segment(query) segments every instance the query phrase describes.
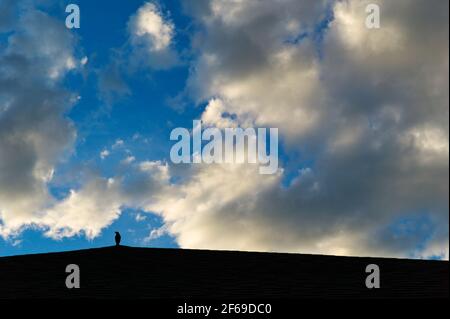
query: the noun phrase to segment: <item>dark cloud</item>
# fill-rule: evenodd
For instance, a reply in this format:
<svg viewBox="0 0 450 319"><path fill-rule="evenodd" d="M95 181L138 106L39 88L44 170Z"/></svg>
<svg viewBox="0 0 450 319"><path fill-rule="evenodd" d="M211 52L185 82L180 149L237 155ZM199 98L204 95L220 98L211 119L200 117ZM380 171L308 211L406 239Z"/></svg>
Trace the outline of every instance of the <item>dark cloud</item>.
<svg viewBox="0 0 450 319"><path fill-rule="evenodd" d="M281 177L263 178L250 168L204 167L196 171L190 179L176 189L183 194L178 200L170 196L151 208L161 213L182 246L209 248L274 250L342 254L427 257L435 255L448 256L448 2L402 1L375 1L382 7L381 30L370 30L364 26L366 1L315 2L281 1L275 5L268 1L249 1L241 2L209 1L189 11L197 19L199 35L195 36L195 48L199 54L188 86L201 103L213 97L221 99L228 112L237 115L237 123L253 123L258 126L279 127L289 153L296 151L314 164L299 171L296 179L287 187L281 185ZM415 221L418 217L429 220L428 227L397 238L394 229L399 220ZM316 41L309 36L311 29L322 23L330 4L335 19L325 28L319 54ZM284 40L296 34L308 34L300 43L288 43Z"/></svg>
<svg viewBox="0 0 450 319"><path fill-rule="evenodd" d="M8 39L8 46L0 54L0 216L3 224L0 232L4 237L26 224L39 223L39 212L50 204L52 199L47 190L47 183L51 178L54 167L70 149L76 134L73 124L64 115L74 102L74 96L59 86L58 82L65 73L76 67L73 51L74 40L62 23L56 21L40 11L27 10Z"/></svg>

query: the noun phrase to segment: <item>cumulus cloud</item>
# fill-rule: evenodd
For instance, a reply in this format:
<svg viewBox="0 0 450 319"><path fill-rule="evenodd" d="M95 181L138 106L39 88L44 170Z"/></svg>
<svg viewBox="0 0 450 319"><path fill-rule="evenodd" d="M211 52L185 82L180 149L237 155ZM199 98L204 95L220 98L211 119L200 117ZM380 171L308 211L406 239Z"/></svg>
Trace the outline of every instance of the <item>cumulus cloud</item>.
<svg viewBox="0 0 450 319"><path fill-rule="evenodd" d="M201 34L195 41L199 54L188 87L198 102L210 101L201 118L218 126L229 125L224 113L235 114L235 126L252 120L257 126L279 127L288 152L301 152L302 158L296 163L287 163L291 169L284 176L296 174L297 178L285 180L281 175L261 177L250 167L206 166L195 170L189 178L149 208L162 214L170 231L183 247L288 251L337 254L429 257L433 255L448 257L448 3L442 2L431 4L417 1L376 1L382 9L382 27L378 30L364 28L366 1L342 1L331 4L334 19L327 20L328 2L313 2L283 1L274 6L271 2L235 1L213 1L202 3L188 9L197 20ZM411 227L419 227L425 217L430 219L426 231L403 233L397 229L406 221ZM296 35L303 35L298 41L288 41Z"/></svg>
<svg viewBox="0 0 450 319"><path fill-rule="evenodd" d="M103 159L107 158L110 154L110 151L106 149L105 149L101 151L100 154L100 158Z"/></svg>
<svg viewBox="0 0 450 319"><path fill-rule="evenodd" d="M18 31L13 36L9 37L8 46L5 53L9 55L19 54L24 58L33 63L33 71L40 75L43 74L43 79L47 80L47 83L61 79L67 72L76 68L78 64L77 60L74 56L74 47L75 40L73 35L64 28L58 20L54 19L42 12L30 9L30 13L23 14L15 27Z"/></svg>
<svg viewBox="0 0 450 319"><path fill-rule="evenodd" d="M114 221L119 216L121 211L122 201L118 187L118 183L113 179L105 179L97 177L93 177L79 190L71 190L70 194L63 200L46 210L39 224L47 227L46 236L57 239L82 234L91 239L99 235L100 231Z"/></svg>
<svg viewBox="0 0 450 319"><path fill-rule="evenodd" d="M128 24L128 29L133 52L133 58L143 64L155 69L165 69L174 66L177 62L177 55L173 48L173 40L175 32L175 28L173 24L167 17L163 15L161 8L158 4L151 2L147 2L137 10L135 14L130 17Z"/></svg>
<svg viewBox="0 0 450 319"><path fill-rule="evenodd" d="M76 136L73 124L63 115L76 100L75 96L60 87L59 82L65 74L76 67L73 47L75 40L64 26L40 11L28 10L15 25L15 31L8 37L8 44L0 54L0 221L0 234L6 236L16 231L26 224L40 221L39 211L51 203L52 197L47 190L47 184L52 178L55 165L69 153Z"/></svg>
<svg viewBox="0 0 450 319"><path fill-rule="evenodd" d="M43 229L45 235L56 239L83 233L87 238L93 238L119 215L122 202L121 198L114 196L119 192L113 180L93 176L89 177L81 188L71 190L66 198L59 200L50 193L49 188L56 166L71 154L76 137L76 131L74 125L65 115L77 100L77 95L69 92L62 85L65 76L71 71L77 70L88 61L76 57L75 48L76 40L70 31L64 27L64 21L59 21L38 10L27 8L12 27L13 32L9 35L7 45L0 53L0 235L4 238L12 238L28 227Z"/></svg>
<svg viewBox="0 0 450 319"><path fill-rule="evenodd" d="M227 104L227 112L238 115L239 121L251 120L258 126L275 126L284 128L285 136L295 142L300 138L309 140L315 132L320 117L328 114L322 114L321 104L325 103L319 82L319 72L317 56L312 39L307 38L297 45L289 45L289 40L305 32L312 32L318 23L324 19L328 1L316 1L312 3L293 1L283 1L276 5L270 2L248 1L212 1L206 15L201 10L198 17L204 36L199 38L204 41L198 44L199 56L188 86L198 103L217 96Z"/></svg>
<svg viewBox="0 0 450 319"><path fill-rule="evenodd" d="M172 23L164 21L158 8L152 3L147 3L137 10L137 14L130 19L130 27L134 41L138 41L142 39L147 42L149 51L159 51L167 49L171 42L173 36L174 28Z"/></svg>

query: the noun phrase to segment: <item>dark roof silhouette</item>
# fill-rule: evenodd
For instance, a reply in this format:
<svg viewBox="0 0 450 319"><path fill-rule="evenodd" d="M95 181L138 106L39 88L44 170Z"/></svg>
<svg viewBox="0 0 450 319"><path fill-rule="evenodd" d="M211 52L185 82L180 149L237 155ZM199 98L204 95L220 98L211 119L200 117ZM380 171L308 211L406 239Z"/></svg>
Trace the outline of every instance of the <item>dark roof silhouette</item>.
<svg viewBox="0 0 450 319"><path fill-rule="evenodd" d="M139 248L123 246L101 248L66 252L8 257L0 257L0 298L55 298L118 298L122 297L137 298L249 298L297 298L306 297L369 298L392 297L396 298L419 297L449 297L449 274L448 261L433 261L381 258L369 258L326 256L297 254L215 251L175 249ZM78 264L81 270L81 289L66 289L64 271L68 264ZM367 289L364 283L367 275L365 269L368 264L378 264L381 272L381 289Z"/></svg>

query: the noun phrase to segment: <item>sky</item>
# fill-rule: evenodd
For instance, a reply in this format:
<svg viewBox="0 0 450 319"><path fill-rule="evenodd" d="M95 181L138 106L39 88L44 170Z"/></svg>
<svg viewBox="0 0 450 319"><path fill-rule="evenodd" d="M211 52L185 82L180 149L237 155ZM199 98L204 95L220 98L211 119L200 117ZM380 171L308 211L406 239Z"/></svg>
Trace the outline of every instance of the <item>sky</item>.
<svg viewBox="0 0 450 319"><path fill-rule="evenodd" d="M241 250L407 258L448 259L449 197L449 100L448 1L438 0L344 0L340 1L258 0L116 1L0 0L0 256L89 248L112 245L115 230L121 232L124 246ZM178 126L192 130L192 120L200 120L207 127L279 128L279 167L275 174L262 175L255 164L175 164L170 159L170 132ZM80 28L66 28L66 8L71 2L80 8ZM368 28L366 6L373 3L380 7L380 28Z"/></svg>

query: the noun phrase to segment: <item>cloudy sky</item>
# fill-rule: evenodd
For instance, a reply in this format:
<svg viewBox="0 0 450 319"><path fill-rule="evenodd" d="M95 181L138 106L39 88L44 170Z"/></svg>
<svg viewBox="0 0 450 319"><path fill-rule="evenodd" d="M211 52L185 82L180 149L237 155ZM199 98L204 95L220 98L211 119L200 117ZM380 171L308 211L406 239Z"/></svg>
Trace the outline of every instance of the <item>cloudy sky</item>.
<svg viewBox="0 0 450 319"><path fill-rule="evenodd" d="M448 259L449 217L449 2L444 0L322 0L316 1L298 0L124 1L0 0L0 256L111 245L115 230L121 231L125 245L311 253L345 255ZM191 128L197 118L212 127L279 127L280 161L277 174L260 175L255 164L173 164L170 160L170 131L176 127ZM367 4L376 3L381 9L380 29L370 29L365 26ZM81 11L80 29L65 28L67 4L77 3Z"/></svg>

